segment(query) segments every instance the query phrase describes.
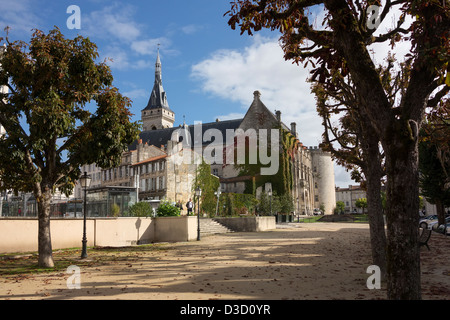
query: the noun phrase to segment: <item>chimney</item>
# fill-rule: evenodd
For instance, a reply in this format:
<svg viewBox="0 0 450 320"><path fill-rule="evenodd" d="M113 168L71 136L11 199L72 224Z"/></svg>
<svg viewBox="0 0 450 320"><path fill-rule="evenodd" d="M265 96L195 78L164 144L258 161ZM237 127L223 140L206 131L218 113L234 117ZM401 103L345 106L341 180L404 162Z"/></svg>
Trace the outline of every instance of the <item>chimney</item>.
<svg viewBox="0 0 450 320"><path fill-rule="evenodd" d="M276 117L279 124L281 124L281 111L277 110L276 111Z"/></svg>
<svg viewBox="0 0 450 320"><path fill-rule="evenodd" d="M292 122L291 125L291 132L296 138L297 136L296 127L296 123L294 122Z"/></svg>

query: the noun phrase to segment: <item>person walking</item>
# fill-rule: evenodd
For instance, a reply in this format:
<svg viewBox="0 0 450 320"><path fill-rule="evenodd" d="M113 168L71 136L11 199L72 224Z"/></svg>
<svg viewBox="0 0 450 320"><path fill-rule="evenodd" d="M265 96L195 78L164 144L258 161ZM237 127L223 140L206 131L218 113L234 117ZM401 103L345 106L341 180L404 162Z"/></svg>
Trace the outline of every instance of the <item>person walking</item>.
<svg viewBox="0 0 450 320"><path fill-rule="evenodd" d="M187 211L187 215L191 215L193 210L193 203L191 199L191 197L188 202L186 204Z"/></svg>

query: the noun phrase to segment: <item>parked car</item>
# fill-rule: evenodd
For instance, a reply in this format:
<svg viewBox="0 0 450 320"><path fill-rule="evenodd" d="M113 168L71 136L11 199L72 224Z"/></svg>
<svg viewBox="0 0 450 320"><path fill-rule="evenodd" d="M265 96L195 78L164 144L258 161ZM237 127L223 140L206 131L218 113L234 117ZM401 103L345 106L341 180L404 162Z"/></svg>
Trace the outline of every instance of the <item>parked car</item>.
<svg viewBox="0 0 450 320"><path fill-rule="evenodd" d="M320 209L316 208L313 210L313 214L316 215L322 215L322 211L321 213Z"/></svg>
<svg viewBox="0 0 450 320"><path fill-rule="evenodd" d="M423 228L421 229L425 229L427 228L429 223L435 221L437 221L437 215L430 215L424 218L419 221L419 227Z"/></svg>
<svg viewBox="0 0 450 320"><path fill-rule="evenodd" d="M443 228L444 228L446 224L450 223L450 217L446 217L445 219L445 223L443 225L439 225L437 219L432 221L427 224L427 228L431 230L437 230L438 227L443 226Z"/></svg>
<svg viewBox="0 0 450 320"><path fill-rule="evenodd" d="M445 235L450 235L450 222L445 223L447 224L442 224L440 225L436 224L432 226L432 230L434 230L436 232L441 233Z"/></svg>

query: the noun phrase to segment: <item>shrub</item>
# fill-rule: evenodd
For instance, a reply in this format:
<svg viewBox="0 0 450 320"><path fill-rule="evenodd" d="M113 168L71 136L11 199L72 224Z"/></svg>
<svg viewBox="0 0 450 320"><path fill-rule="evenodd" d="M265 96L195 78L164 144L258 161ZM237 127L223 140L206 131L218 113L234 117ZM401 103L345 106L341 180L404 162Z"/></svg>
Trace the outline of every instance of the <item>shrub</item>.
<svg viewBox="0 0 450 320"><path fill-rule="evenodd" d="M119 217L121 212L120 212L121 210L119 206L115 202L111 207L111 215L114 217Z"/></svg>
<svg viewBox="0 0 450 320"><path fill-rule="evenodd" d="M162 201L156 211L158 217L178 216L180 216L180 208L179 208L173 204L168 201Z"/></svg>
<svg viewBox="0 0 450 320"><path fill-rule="evenodd" d="M249 194L224 193L220 196L219 205L218 216L234 216L246 214L252 214L255 212L256 206L258 202L257 200L253 195Z"/></svg>
<svg viewBox="0 0 450 320"><path fill-rule="evenodd" d="M147 217L152 216L152 209L151 205L147 202L138 202L129 208L129 216L138 217Z"/></svg>

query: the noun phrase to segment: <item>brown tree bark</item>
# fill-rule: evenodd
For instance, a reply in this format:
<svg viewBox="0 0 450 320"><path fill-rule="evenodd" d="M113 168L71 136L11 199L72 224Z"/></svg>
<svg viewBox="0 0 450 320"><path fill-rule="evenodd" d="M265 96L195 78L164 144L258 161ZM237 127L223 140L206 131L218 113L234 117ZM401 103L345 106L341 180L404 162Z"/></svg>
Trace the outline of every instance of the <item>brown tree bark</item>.
<svg viewBox="0 0 450 320"><path fill-rule="evenodd" d="M443 202L439 199L435 202L436 208L438 219L438 224L440 225L445 224L445 207Z"/></svg>
<svg viewBox="0 0 450 320"><path fill-rule="evenodd" d="M362 144L365 160L365 168L364 168L366 179L367 192L368 214L373 263L380 267L383 279L385 278L386 272L386 234L381 199L381 181L383 174L381 164L381 157L378 142L376 135L369 135Z"/></svg>
<svg viewBox="0 0 450 320"><path fill-rule="evenodd" d="M409 123L403 123L397 131L391 135L392 139L383 143L386 159L386 170L389 177L387 184L387 203L386 207L387 231L387 259L388 299L402 299L414 300L421 299L420 254L418 243L418 212L419 208L418 189L418 157L417 136L404 135L408 131Z"/></svg>
<svg viewBox="0 0 450 320"><path fill-rule="evenodd" d="M51 197L52 197L51 190L47 187L41 192L39 197L36 197L38 204L38 212L39 216L38 233L39 233L38 240L38 252L39 254L38 263L40 267L49 268L54 267L54 263L52 253L52 248L50 228L50 219Z"/></svg>

